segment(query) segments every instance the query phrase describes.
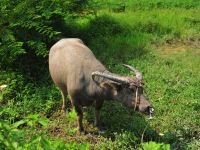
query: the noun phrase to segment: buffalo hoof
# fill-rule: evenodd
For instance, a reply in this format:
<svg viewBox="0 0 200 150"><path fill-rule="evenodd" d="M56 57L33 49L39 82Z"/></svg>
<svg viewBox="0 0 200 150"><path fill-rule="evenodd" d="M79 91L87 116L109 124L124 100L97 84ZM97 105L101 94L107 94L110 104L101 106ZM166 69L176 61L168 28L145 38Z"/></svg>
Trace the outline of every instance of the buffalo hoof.
<svg viewBox="0 0 200 150"><path fill-rule="evenodd" d="M61 114L66 115L66 110L65 109L61 109Z"/></svg>
<svg viewBox="0 0 200 150"><path fill-rule="evenodd" d="M80 136L81 135L85 135L89 133L88 132L84 130L83 130L79 131Z"/></svg>
<svg viewBox="0 0 200 150"><path fill-rule="evenodd" d="M98 130L99 134L104 134L106 132L106 128L104 126L100 126L98 127L99 131Z"/></svg>
<svg viewBox="0 0 200 150"><path fill-rule="evenodd" d="M107 131L105 129L101 129L98 131L99 134L103 134Z"/></svg>

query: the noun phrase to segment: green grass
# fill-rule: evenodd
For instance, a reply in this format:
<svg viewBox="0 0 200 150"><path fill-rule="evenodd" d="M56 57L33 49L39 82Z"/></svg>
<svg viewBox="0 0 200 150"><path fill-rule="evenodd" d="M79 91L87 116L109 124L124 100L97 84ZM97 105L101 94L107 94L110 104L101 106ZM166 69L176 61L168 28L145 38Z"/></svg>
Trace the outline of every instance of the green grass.
<svg viewBox="0 0 200 150"><path fill-rule="evenodd" d="M107 8L108 6L113 7L111 6L116 5L125 4L128 9L133 10L149 10L153 8L185 8L183 9L199 8L200 6L200 2L196 0L139 0L141 1L135 0L109 0L106 4Z"/></svg>
<svg viewBox="0 0 200 150"><path fill-rule="evenodd" d="M101 112L101 117L107 129L104 134L99 134L97 129L93 127L94 113L93 107L84 109L84 125L91 134L83 135L78 135L75 112L68 112L67 116L60 113L61 103L62 103L60 93L52 82L47 73L39 82L28 78L19 72L9 71L4 71L0 72L0 84L7 84L10 86L0 94L0 117L11 124L26 117L31 114L38 114L49 119L48 127L42 128L37 126L34 130L27 125L20 126L19 130L25 130L25 137L29 137L36 135L42 135L35 140L42 148L45 142L48 149L53 144L55 149L60 142L64 148L64 143L72 142L68 147L74 149L77 147L77 143L85 149L96 149L142 149L169 149L169 144L171 149L198 149L200 146L200 124L199 120L200 108L200 71L199 66L200 62L199 37L200 24L199 19L199 2L195 1L183 1L179 0L175 1L170 0L162 1L158 0L150 1L145 0L141 1L126 1L128 9L123 13L116 13L110 12L106 9L99 10L97 18L93 17L76 21L72 24L66 23L69 27L70 31L68 31L72 37L80 37L93 51L98 59L105 64L107 68L113 72L121 74L132 75L129 71L123 68L121 64L126 63L137 67L143 73L145 85L145 92L155 108L155 119L150 121L146 117L126 108L115 102L105 102ZM9 132L14 133L9 127ZM11 136L11 141L16 139ZM28 138L24 142L31 140Z"/></svg>
<svg viewBox="0 0 200 150"><path fill-rule="evenodd" d="M198 12L200 11L196 10L187 10L180 8L174 8L172 9L158 9L146 10L140 11L142 10L137 10L133 12L132 11L128 11L125 13L118 14L114 13L111 13L112 16L124 24L126 24L131 27L133 31L145 32L146 33L152 34L155 36L161 37L165 39L170 38L185 38L194 37L197 33L198 35L199 27L199 23L194 24L193 21L196 18L198 21L199 15L194 16L194 14L199 14Z"/></svg>

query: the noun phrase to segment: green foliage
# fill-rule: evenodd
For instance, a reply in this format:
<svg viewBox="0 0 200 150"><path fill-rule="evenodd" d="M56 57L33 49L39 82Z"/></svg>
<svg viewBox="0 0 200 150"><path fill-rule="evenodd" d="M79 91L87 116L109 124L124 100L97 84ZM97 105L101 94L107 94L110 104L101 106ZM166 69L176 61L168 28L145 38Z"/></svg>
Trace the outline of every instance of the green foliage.
<svg viewBox="0 0 200 150"><path fill-rule="evenodd" d="M14 124L10 124L4 121L1 121L0 119L0 149L8 149L12 150L16 149L23 150L37 149L52 150L64 149L69 150L73 149L74 150L89 150L89 145L85 143L79 144L78 144L75 142L69 142L66 144L63 142L59 140L54 140L54 141L47 139L42 136L39 135L28 138L28 140L25 138L27 133L24 131L17 128L18 127L23 124L26 123L32 127L34 127L32 123L36 121L36 120L43 125L44 125L44 122L46 122L46 119L37 118L37 115L33 115L31 116L30 116L24 120L21 120L17 122ZM45 124L46 127L46 123Z"/></svg>
<svg viewBox="0 0 200 150"><path fill-rule="evenodd" d="M25 118L12 124L9 123L5 121L1 120L0 121L0 148L3 149L23 149L24 146L24 149L27 145L29 148L31 147L33 143L31 141L28 145L24 142L26 142L26 140L24 137L25 133L23 130L17 129L20 127L26 125L30 126L33 130L34 129L36 125L41 125L44 127L48 126L47 125L47 122L48 120L44 118L39 117L39 115L30 115ZM39 136L38 138L40 138ZM33 140L32 138L31 140Z"/></svg>
<svg viewBox="0 0 200 150"><path fill-rule="evenodd" d="M73 120L74 122L77 118L77 114L75 110L76 109L72 109L72 111L70 111L67 115L67 119L72 122Z"/></svg>
<svg viewBox="0 0 200 150"><path fill-rule="evenodd" d="M26 69L19 67L26 62L28 68L33 64L43 66L47 63L44 63L43 58L47 58L48 53L49 49L53 43L59 39L64 36L71 36L69 35L63 35L62 31L68 30L65 21L67 18L80 17L80 14L84 14L84 11L90 10L89 4L87 0L82 1L78 0L63 1L59 0L42 0L44 1L26 0L14 1L2 0L0 6L1 7L0 12L1 16L0 25L0 58L1 56L0 65L1 68L5 68ZM35 67L37 71L40 68Z"/></svg>
<svg viewBox="0 0 200 150"><path fill-rule="evenodd" d="M57 101L57 99L61 99L59 91L57 91L55 86L50 86L47 84L40 85L32 83L27 83L31 80L27 81L23 75L19 75L18 73L10 72L1 72L1 80L0 84L7 84L8 86L7 88L3 90L0 94L0 103L5 106L3 107L0 106L0 114L1 118L7 119L11 121L12 120L19 119L25 117L26 115L40 112L44 112L41 114L48 116L52 113L53 110L57 108L57 106L60 101ZM50 93L48 92L51 91Z"/></svg>
<svg viewBox="0 0 200 150"><path fill-rule="evenodd" d="M22 132L19 130L15 128L13 128L7 123L3 121L0 121L0 148L3 149L7 148L8 149L17 149L15 148L19 147L20 143L19 144L18 140L23 137Z"/></svg>
<svg viewBox="0 0 200 150"><path fill-rule="evenodd" d="M11 125L15 128L17 128L21 125L27 124L27 125L31 127L37 125L35 124L39 124L45 127L47 126L48 122L48 120L44 118L39 118L41 117L37 114L38 115L29 115L22 120L18 121Z"/></svg>
<svg viewBox="0 0 200 150"><path fill-rule="evenodd" d="M142 144L142 149L140 150L170 150L170 145L168 144L159 143L153 142L152 141L147 143Z"/></svg>

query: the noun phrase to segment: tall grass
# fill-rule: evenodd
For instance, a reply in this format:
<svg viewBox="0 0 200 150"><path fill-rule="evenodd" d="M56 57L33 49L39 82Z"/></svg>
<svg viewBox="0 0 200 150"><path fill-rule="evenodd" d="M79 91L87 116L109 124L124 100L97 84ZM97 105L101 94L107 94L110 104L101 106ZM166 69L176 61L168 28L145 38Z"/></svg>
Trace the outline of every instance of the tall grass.
<svg viewBox="0 0 200 150"><path fill-rule="evenodd" d="M138 0L109 0L108 2L107 0L107 5L109 5L124 4L122 3L126 4L127 8L133 10L143 10L147 9L149 10L153 8L186 8L184 9L199 8L200 6L200 2L197 0Z"/></svg>
<svg viewBox="0 0 200 150"><path fill-rule="evenodd" d="M145 10L141 11L139 10L132 12L133 11L128 11L124 13L118 13L120 14L112 13L111 12L111 16L113 16L116 20L120 20L121 23L126 24L130 27L133 32L142 32L152 34L155 36L153 37L157 36L165 39L170 38L181 38L192 37L199 33L199 29L200 25L197 19L196 24L192 23L195 21L194 17L194 13L196 14L195 18L199 18L200 16L198 15L200 11L198 10L192 10L188 11L184 9L152 9L150 10Z"/></svg>

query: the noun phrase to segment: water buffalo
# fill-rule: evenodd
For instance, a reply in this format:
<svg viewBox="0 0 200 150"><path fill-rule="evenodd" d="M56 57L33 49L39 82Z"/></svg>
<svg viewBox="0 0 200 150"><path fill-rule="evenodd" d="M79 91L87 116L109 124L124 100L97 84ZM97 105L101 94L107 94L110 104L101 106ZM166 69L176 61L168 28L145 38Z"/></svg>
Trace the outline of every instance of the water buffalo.
<svg viewBox="0 0 200 150"><path fill-rule="evenodd" d="M71 97L71 102L74 107L78 117L78 126L80 132L84 132L84 129L82 123L83 114L82 109L83 106L88 106L95 103L95 118L94 125L99 127L100 115L100 110L103 104L104 100L116 100L120 102L127 107L133 108L135 110L147 114L151 114L153 110L150 103L143 93L142 76L140 72L134 68L128 65L123 66L129 69L135 73L135 77L127 76L122 76L109 72L100 61L96 58L92 52L80 39L74 38L70 38L68 39L63 39L59 41L51 47L49 55L49 68L51 76L54 82L59 88L61 92L63 101L62 109L65 111L66 107L67 94Z"/></svg>

